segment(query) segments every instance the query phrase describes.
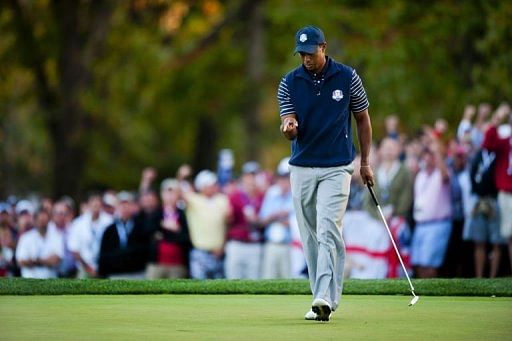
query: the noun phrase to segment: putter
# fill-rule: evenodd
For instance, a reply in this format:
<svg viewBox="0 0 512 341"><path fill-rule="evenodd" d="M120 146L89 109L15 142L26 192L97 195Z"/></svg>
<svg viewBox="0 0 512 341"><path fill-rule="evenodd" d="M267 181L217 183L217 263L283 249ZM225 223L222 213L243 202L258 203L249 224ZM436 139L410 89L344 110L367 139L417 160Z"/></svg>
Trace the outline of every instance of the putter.
<svg viewBox="0 0 512 341"><path fill-rule="evenodd" d="M399 259L400 263L407 278L413 297L408 305L411 306L417 303L420 297L415 294L415 290L413 286L400 254L393 237L388 225L381 208L374 191L370 184L366 184L369 190L372 198L378 210L382 220L385 226L395 251Z"/></svg>

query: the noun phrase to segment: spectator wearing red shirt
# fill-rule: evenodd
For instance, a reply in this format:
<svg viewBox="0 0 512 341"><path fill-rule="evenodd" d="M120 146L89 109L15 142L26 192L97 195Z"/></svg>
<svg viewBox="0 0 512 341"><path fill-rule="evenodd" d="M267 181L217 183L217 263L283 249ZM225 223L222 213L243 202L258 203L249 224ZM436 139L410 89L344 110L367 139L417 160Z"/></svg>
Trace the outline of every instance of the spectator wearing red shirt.
<svg viewBox="0 0 512 341"><path fill-rule="evenodd" d="M509 132L512 131L512 117L509 104L503 103L498 108L493 116L491 124L485 135L483 147L495 153L496 157L495 172L495 183L498 190L498 205L500 213L500 230L502 237L506 238L508 242L510 261L512 267L512 173L512 134ZM499 124L505 121L508 116L508 133L506 137L499 133ZM501 126L507 131L506 125Z"/></svg>
<svg viewBox="0 0 512 341"><path fill-rule="evenodd" d="M228 279L256 279L260 278L260 271L262 252L262 244L263 238L261 225L259 225L258 214L262 204L264 194L259 191L256 180L259 169L258 163L251 161L244 164L242 168L241 186L229 194L229 199L232 210L232 221L228 230L226 247L225 274Z"/></svg>
<svg viewBox="0 0 512 341"><path fill-rule="evenodd" d="M154 258L148 266L146 270L146 277L150 279L165 278L184 278L188 277L188 254L191 246L184 206L179 203L179 184L178 180L169 178L164 180L161 185L161 191L162 207L159 211L160 222L157 231L153 231L153 248Z"/></svg>

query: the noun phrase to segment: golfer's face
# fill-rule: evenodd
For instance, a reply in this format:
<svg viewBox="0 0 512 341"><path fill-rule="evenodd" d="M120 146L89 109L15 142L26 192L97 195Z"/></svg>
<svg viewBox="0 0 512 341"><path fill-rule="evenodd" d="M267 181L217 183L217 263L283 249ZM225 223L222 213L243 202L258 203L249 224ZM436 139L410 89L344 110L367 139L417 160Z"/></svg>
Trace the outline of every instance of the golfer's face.
<svg viewBox="0 0 512 341"><path fill-rule="evenodd" d="M325 46L321 45L320 44L317 48L316 52L313 54L306 53L302 52L300 53L301 59L303 64L309 72L310 71L314 72L316 71L320 71L319 69L322 67L325 60Z"/></svg>

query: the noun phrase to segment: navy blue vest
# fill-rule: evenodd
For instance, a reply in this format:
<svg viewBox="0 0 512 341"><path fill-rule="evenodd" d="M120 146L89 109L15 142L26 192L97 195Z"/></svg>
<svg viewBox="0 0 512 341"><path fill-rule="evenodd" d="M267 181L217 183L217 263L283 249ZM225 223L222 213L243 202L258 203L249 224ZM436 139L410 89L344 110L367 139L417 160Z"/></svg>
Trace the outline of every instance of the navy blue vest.
<svg viewBox="0 0 512 341"><path fill-rule="evenodd" d="M352 141L350 105L350 88L353 69L329 58L325 67L324 81L319 85L315 84L311 76L302 65L289 73L285 76L289 91L291 100L298 118L298 136L292 143L292 154L289 163L293 165L308 167L331 167L349 164L355 157L355 148Z"/></svg>

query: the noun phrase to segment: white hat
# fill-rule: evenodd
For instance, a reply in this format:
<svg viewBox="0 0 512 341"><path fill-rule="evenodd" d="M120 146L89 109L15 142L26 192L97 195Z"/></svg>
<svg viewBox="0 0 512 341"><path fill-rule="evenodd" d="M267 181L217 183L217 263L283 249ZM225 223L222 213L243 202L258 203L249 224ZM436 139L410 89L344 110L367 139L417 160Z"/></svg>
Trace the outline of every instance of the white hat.
<svg viewBox="0 0 512 341"><path fill-rule="evenodd" d="M205 187L213 185L217 182L217 178L216 174L208 170L202 170L196 177L194 183L194 185L198 191L202 191Z"/></svg>
<svg viewBox="0 0 512 341"><path fill-rule="evenodd" d="M283 158L279 163L277 167L277 175L280 176L288 176L290 172L289 167L289 163L290 157L285 157L287 158Z"/></svg>
<svg viewBox="0 0 512 341"><path fill-rule="evenodd" d="M20 200L17 204L15 210L17 215L19 215L23 213L24 212L26 212L31 215L34 214L35 209L33 204L30 201L26 200Z"/></svg>
<svg viewBox="0 0 512 341"><path fill-rule="evenodd" d="M116 206L118 201L116 197L113 193L109 192L108 192L104 194L102 200L104 204L108 206L114 207Z"/></svg>
<svg viewBox="0 0 512 341"><path fill-rule="evenodd" d="M500 139L506 139L510 137L512 132L511 125L509 124L503 124L498 127L497 132ZM512 115L511 116L512 118Z"/></svg>
<svg viewBox="0 0 512 341"><path fill-rule="evenodd" d="M170 189L173 190L177 190L179 187L179 182L177 179L171 178L167 178L162 181L160 189L163 191Z"/></svg>
<svg viewBox="0 0 512 341"><path fill-rule="evenodd" d="M131 202L135 201L135 196L130 192L126 191L122 191L117 194L117 200L120 202Z"/></svg>

